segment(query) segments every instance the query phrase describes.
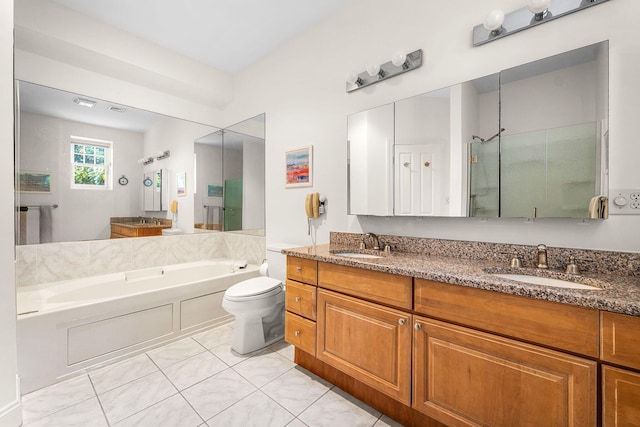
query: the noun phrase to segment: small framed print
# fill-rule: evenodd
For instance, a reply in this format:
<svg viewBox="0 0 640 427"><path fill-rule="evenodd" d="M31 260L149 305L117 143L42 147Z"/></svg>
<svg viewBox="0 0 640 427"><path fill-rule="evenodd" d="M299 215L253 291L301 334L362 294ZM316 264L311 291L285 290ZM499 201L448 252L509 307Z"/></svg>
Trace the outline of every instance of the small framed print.
<svg viewBox="0 0 640 427"><path fill-rule="evenodd" d="M35 193L48 194L52 193L52 173L46 172L18 171L18 191L21 193Z"/></svg>
<svg viewBox="0 0 640 427"><path fill-rule="evenodd" d="M222 197L223 195L223 189L222 185L208 184L207 187L207 197Z"/></svg>
<svg viewBox="0 0 640 427"><path fill-rule="evenodd" d="M177 174L177 196L182 197L182 196L186 196L186 174L187 173L183 172Z"/></svg>
<svg viewBox="0 0 640 427"><path fill-rule="evenodd" d="M312 153L313 145L302 147L286 151L285 154L286 176L286 188L312 186Z"/></svg>

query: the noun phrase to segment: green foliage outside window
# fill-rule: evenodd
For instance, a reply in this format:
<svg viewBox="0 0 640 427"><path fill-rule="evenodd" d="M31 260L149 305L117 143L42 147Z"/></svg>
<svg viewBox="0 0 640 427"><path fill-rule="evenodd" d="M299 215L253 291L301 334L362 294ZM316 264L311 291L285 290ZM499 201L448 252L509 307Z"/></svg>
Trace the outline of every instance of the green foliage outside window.
<svg viewBox="0 0 640 427"><path fill-rule="evenodd" d="M73 162L74 184L78 185L105 186L107 172L105 159L106 151L105 147L74 143L73 146Z"/></svg>

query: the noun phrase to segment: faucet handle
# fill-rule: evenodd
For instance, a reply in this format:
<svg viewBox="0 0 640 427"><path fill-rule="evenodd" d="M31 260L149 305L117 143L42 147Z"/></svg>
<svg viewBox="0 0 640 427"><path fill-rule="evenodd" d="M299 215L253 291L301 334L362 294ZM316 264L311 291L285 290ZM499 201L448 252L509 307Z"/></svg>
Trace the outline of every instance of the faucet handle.
<svg viewBox="0 0 640 427"><path fill-rule="evenodd" d="M365 244L364 239L363 239L360 244L360 250L362 250L366 249L366 245Z"/></svg>
<svg viewBox="0 0 640 427"><path fill-rule="evenodd" d="M579 269L576 263L575 258L574 256L570 256L569 263L566 267L566 273L569 274L579 274Z"/></svg>
<svg viewBox="0 0 640 427"><path fill-rule="evenodd" d="M510 267L513 268L521 268L522 266L522 262L517 252L515 251L514 250L513 256L510 262Z"/></svg>

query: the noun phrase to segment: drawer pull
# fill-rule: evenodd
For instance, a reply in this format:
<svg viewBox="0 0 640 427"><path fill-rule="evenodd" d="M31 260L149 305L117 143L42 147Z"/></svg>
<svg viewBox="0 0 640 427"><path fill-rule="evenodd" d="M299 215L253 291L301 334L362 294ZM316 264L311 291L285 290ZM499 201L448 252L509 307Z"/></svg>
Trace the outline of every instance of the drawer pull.
<svg viewBox="0 0 640 427"><path fill-rule="evenodd" d="M417 322L414 326L415 330L419 330L418 331L422 329L422 325L418 323Z"/></svg>
<svg viewBox="0 0 640 427"><path fill-rule="evenodd" d="M406 320L404 318L400 318L398 321L399 325L403 326L404 324L405 326Z"/></svg>
<svg viewBox="0 0 640 427"><path fill-rule="evenodd" d="M300 337L300 332L301 331L298 330L294 331L294 336L298 337L299 335Z"/></svg>
<svg viewBox="0 0 640 427"><path fill-rule="evenodd" d="M295 297L295 302L300 302L301 300L302 299L298 296Z"/></svg>
<svg viewBox="0 0 640 427"><path fill-rule="evenodd" d="M297 268L296 266L296 271L299 272L303 271L302 270L302 267L298 266Z"/></svg>

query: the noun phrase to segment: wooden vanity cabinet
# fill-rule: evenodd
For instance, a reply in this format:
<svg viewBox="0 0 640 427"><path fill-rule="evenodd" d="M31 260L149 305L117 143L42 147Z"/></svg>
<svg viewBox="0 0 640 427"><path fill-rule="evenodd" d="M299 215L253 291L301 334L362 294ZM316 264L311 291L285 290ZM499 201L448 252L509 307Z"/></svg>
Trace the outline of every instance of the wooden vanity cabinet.
<svg viewBox="0 0 640 427"><path fill-rule="evenodd" d="M162 228L169 228L160 226L156 227L151 227L147 226L143 227L128 227L116 224L111 224L111 231L110 238L144 237L153 236L162 236Z"/></svg>
<svg viewBox="0 0 640 427"><path fill-rule="evenodd" d="M411 345L412 341L411 322L411 315L399 310L322 289L318 289L318 337L316 357L329 365L407 405L411 403Z"/></svg>
<svg viewBox="0 0 640 427"><path fill-rule="evenodd" d="M315 356L317 330L316 325L317 261L287 256L287 276L285 298L285 341L310 354Z"/></svg>
<svg viewBox="0 0 640 427"><path fill-rule="evenodd" d="M640 338L637 333L640 329L640 317L630 316L607 312L601 312L601 353L600 358L605 362L620 365L623 369L602 364L602 423L604 427L623 426L640 426L640 374L624 368L640 370Z"/></svg>
<svg viewBox="0 0 640 427"><path fill-rule="evenodd" d="M413 407L427 415L447 425L456 426L595 426L597 417L596 410L596 386L597 366L596 362L444 322L416 316L414 322Z"/></svg>

